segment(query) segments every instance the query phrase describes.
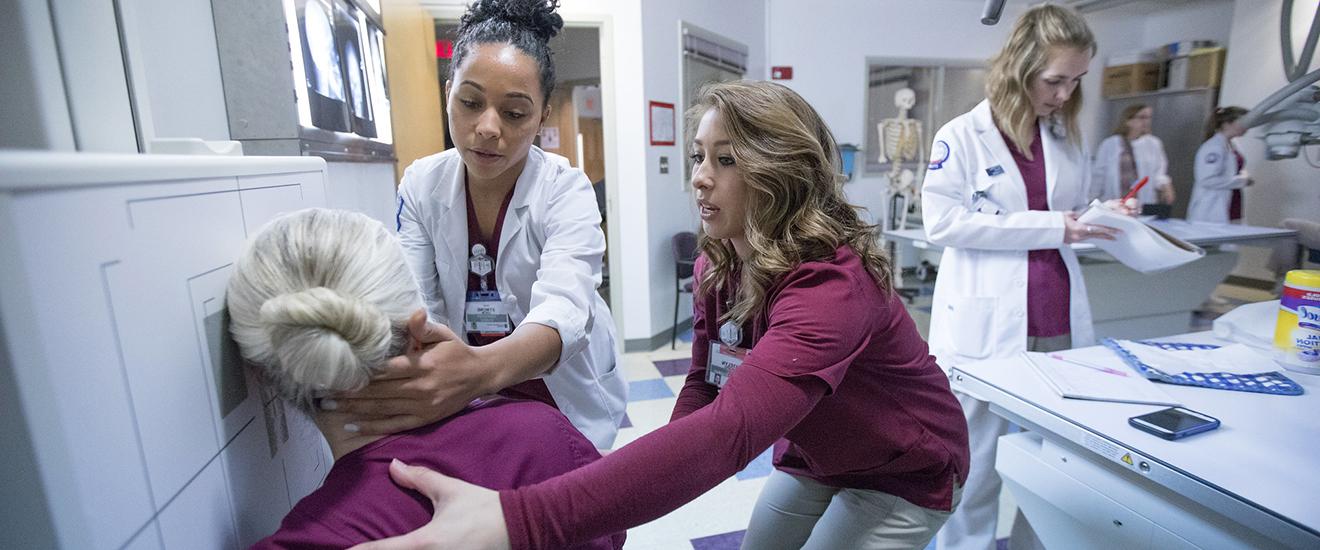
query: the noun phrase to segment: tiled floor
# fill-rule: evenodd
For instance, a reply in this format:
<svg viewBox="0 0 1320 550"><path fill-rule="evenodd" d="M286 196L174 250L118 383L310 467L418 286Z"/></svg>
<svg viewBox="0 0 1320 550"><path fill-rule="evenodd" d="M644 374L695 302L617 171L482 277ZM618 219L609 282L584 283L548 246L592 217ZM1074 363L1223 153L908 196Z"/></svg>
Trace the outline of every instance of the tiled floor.
<svg viewBox="0 0 1320 550"><path fill-rule="evenodd" d="M628 531L628 550L667 550L691 548L695 550L738 549L755 500L772 468L768 450L754 460L748 467L700 497L675 511L652 522ZM656 351L625 354L623 367L630 386L630 394L624 426L620 431L616 446L621 446L666 423L689 366L691 331L683 335L675 350L664 347ZM1276 298L1265 292L1222 284L1207 305L1207 310L1193 318L1192 323L1195 329L1209 329L1214 318L1243 303ZM931 287L927 283L908 308L924 338L929 325ZM1004 549L1015 507L1009 493L1004 490L1000 500L999 547Z"/></svg>
<svg viewBox="0 0 1320 550"><path fill-rule="evenodd" d="M652 522L629 530L626 548L665 550L691 548L698 550L737 549L750 516L751 508L771 468L768 454L762 454L745 469L692 502L669 514ZM616 446L624 445L667 422L687 371L691 353L690 332L674 351L666 347L656 351L626 354L623 365L630 392L626 418L631 425L620 430Z"/></svg>

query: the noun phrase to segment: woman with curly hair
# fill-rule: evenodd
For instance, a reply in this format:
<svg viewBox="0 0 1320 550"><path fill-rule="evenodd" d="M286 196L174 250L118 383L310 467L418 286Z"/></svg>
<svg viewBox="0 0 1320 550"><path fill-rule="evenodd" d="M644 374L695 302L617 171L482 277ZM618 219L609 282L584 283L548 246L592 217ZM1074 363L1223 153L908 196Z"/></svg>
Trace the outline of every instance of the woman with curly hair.
<svg viewBox="0 0 1320 550"><path fill-rule="evenodd" d="M528 487L498 492L397 463L390 470L400 484L420 490L436 504L436 516L428 527L400 539L375 543L379 549L415 544L447 548L557 548L656 519L707 491L740 470L773 444L775 468L756 504L743 548L923 548L957 505L968 467L967 437L961 411L947 381L889 282L890 263L876 245L874 232L843 199L836 141L815 110L792 90L774 83L741 81L705 87L690 113L694 190L702 221L691 368L672 415L671 422L581 469Z"/></svg>

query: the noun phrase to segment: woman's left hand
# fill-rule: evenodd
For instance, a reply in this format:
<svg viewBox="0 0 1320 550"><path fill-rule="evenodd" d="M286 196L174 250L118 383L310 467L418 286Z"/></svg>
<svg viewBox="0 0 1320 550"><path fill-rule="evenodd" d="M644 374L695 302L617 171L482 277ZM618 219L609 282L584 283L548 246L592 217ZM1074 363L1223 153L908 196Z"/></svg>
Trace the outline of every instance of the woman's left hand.
<svg viewBox="0 0 1320 550"><path fill-rule="evenodd" d="M1167 185L1159 188L1160 196L1160 202L1163 204L1174 204L1176 197L1176 191L1172 185Z"/></svg>
<svg viewBox="0 0 1320 550"><path fill-rule="evenodd" d="M1112 199L1104 202L1103 205L1112 211L1129 216L1136 216L1140 211L1140 205L1136 197L1124 200L1116 199Z"/></svg>
<svg viewBox="0 0 1320 550"><path fill-rule="evenodd" d="M404 488L415 490L432 501L434 509L433 518L427 525L407 534L355 546L350 550L408 550L439 549L506 550L511 547L498 493L418 466L409 466L395 459L390 466L390 473L393 480Z"/></svg>
<svg viewBox="0 0 1320 550"><path fill-rule="evenodd" d="M1096 239L1115 240L1121 230L1108 226L1083 224L1077 220L1077 214L1073 212L1064 212L1064 244L1070 244L1090 239Z"/></svg>
<svg viewBox="0 0 1320 550"><path fill-rule="evenodd" d="M364 434L389 434L416 428L442 419L460 411L474 398L490 392L492 373L478 349L466 344L447 327L427 322L425 311L418 311L408 323L412 344L406 354L389 360L383 372L377 375L367 387L356 392L336 394L321 401L321 408L343 414L351 419L345 426L346 431Z"/></svg>

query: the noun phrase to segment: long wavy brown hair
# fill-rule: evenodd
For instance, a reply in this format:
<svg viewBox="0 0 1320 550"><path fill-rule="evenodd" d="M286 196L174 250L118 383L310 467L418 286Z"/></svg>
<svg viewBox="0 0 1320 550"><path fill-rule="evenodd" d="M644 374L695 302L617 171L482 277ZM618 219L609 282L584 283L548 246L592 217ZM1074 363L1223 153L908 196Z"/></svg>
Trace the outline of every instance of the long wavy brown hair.
<svg viewBox="0 0 1320 550"><path fill-rule="evenodd" d="M831 260L839 246L847 244L860 256L877 285L886 292L890 291L890 261L878 246L875 226L862 223L856 208L844 200L838 147L832 134L815 109L793 90L770 82L745 80L706 85L699 93L695 105L686 113L688 133L693 134L702 116L711 109L717 110L731 144L732 157L747 189L745 236L752 252L745 261L741 261L730 243L700 234L699 247L709 261L697 288L701 295L720 288L735 275L740 278L735 303L721 320L745 321L758 314L765 305L766 294L779 278L806 261Z"/></svg>
<svg viewBox="0 0 1320 550"><path fill-rule="evenodd" d="M991 61L986 83L986 92L996 124L1012 140L1019 150L1029 157L1038 117L1031 103L1030 86L1044 69L1053 48L1066 47L1086 52L1093 56L1096 51L1096 40L1084 19L1072 9L1050 4L1043 4L1029 9L1021 15L1014 25L1003 48ZM1076 121L1084 100L1080 85L1060 110L1058 117L1066 130L1069 141L1076 145L1081 145L1081 137Z"/></svg>

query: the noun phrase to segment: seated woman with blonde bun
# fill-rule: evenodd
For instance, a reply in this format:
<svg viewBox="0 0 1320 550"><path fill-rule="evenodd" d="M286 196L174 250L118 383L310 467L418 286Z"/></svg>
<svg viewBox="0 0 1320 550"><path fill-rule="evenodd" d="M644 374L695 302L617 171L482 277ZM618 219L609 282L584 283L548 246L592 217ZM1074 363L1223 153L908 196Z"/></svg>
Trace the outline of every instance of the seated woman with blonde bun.
<svg viewBox="0 0 1320 550"><path fill-rule="evenodd" d="M391 435L363 435L345 430L345 420L316 406L317 394L329 391L348 391L363 388L389 359L417 346L408 336L424 329L423 302L396 237L382 224L360 213L310 208L279 217L259 231L239 260L227 292L232 334L243 355L284 398L316 421L336 460L321 487L294 505L277 532L257 543L254 548L340 548L408 532L427 523L433 512L430 502L395 485L387 472L392 459L426 466L482 486L512 489L544 480L590 463L601 455L558 410L543 403L497 397L473 401L464 411L438 422ZM579 546L592 549L621 548L624 538L622 532Z"/></svg>

